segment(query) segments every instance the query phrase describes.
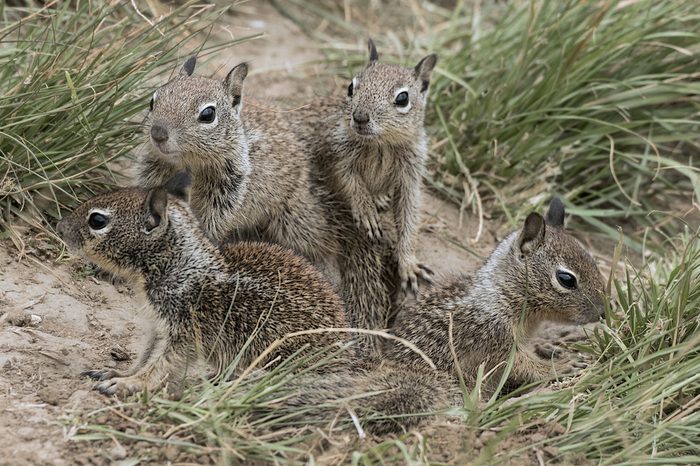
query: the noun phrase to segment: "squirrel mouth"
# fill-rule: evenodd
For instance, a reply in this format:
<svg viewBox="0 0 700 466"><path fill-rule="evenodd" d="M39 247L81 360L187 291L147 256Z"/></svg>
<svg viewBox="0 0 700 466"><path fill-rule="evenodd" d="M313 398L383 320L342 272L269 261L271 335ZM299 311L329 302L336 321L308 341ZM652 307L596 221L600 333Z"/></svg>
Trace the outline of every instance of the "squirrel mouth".
<svg viewBox="0 0 700 466"><path fill-rule="evenodd" d="M355 133L365 138L372 138L377 136L377 135L376 131L375 131L368 126L361 126L354 124L352 126Z"/></svg>
<svg viewBox="0 0 700 466"><path fill-rule="evenodd" d="M165 157L172 158L181 155L181 152L177 150L169 150L168 148L160 146L159 144L152 141L151 140L151 144L153 148L155 148L158 154Z"/></svg>

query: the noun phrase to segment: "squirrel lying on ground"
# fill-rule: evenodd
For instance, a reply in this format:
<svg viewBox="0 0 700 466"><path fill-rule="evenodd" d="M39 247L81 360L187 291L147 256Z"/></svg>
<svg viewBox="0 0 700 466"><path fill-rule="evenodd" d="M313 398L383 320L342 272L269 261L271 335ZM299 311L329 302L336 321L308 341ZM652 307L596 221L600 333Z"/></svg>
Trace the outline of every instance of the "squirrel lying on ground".
<svg viewBox="0 0 700 466"><path fill-rule="evenodd" d="M406 415L433 412L449 405L459 398L458 375L462 374L467 384L473 383L479 366L483 364L486 373L493 371L482 387L488 392L495 389L512 351L514 358L507 382L510 387L546 379L573 369L575 365L539 359L527 345L539 323L546 320L577 324L597 322L606 310L603 279L593 259L577 240L564 231L564 204L556 198L551 202L546 219L536 213L529 214L522 228L506 237L496 248L482 267L473 276L461 276L431 290L413 305L400 311L391 332L396 336L413 344L432 360L436 368L429 367L423 357L404 344L388 339L382 361L377 366L360 372L340 371L326 377L323 382L305 388L289 403L303 405L319 405L330 400L351 399L362 394L371 394L355 401L359 412L379 414L369 417L367 429L379 434L409 428L419 422L419 417Z"/></svg>
<svg viewBox="0 0 700 466"><path fill-rule="evenodd" d="M275 341L290 333L310 329L347 327L341 300L321 274L303 259L276 245L242 242L217 247L208 239L185 201L188 176L179 173L170 181L167 188L129 188L95 197L82 204L58 224L58 232L69 247L111 273L131 280L143 291L158 326L139 362L124 374L109 370L91 370L85 374L101 381L97 387L101 393L126 395L143 389L154 390L166 381L177 384L184 375L186 367L203 358L219 372L228 366L240 352L244 351L240 364L244 367L251 362ZM304 345L320 350L346 338L342 334L320 333L291 338L272 352L262 363L281 357L289 356Z"/></svg>

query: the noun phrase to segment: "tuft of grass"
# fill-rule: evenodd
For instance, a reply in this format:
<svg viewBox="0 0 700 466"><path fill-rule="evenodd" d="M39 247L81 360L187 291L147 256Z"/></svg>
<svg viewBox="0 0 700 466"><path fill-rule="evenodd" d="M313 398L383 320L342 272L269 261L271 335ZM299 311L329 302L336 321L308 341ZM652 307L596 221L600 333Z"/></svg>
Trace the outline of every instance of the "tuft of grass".
<svg viewBox="0 0 700 466"><path fill-rule="evenodd" d="M119 182L119 165L114 163L132 150L140 140L140 114L145 110L154 78L181 61L187 53L200 45L223 10L187 2L156 19L151 19L127 2L111 2L103 0L87 2L48 2L44 6L9 7L3 1L0 11L0 229L22 249L22 238L16 227L19 221L50 232L49 225L80 199L108 188ZM202 51L209 52L232 44L228 41Z"/></svg>
<svg viewBox="0 0 700 466"><path fill-rule="evenodd" d="M511 222L556 194L569 200L568 210L593 229L615 238L618 232L610 223L624 225L627 244L640 250L643 236L658 227L671 236L679 224L670 218L686 214L680 210L700 201L700 175L695 162L700 154L700 20L694 0L565 1L455 2L410 1L410 8L398 8L389 1L349 2L315 2L292 0L286 8L279 7L309 34L324 40L328 27L351 42L330 41L328 59L349 74L366 63L365 41L368 33L374 31L384 61L392 61L392 49L408 65L428 51L436 51L440 58L431 86L428 125L432 140L430 184L452 200L483 218L486 212L502 212ZM376 28L374 17L390 23L400 17L403 25L396 30Z"/></svg>
<svg viewBox="0 0 700 466"><path fill-rule="evenodd" d="M550 1L512 2L492 26L476 20L463 4L454 11L447 26L428 40L432 48L440 52L441 60L431 95L436 185L455 199L478 210L488 200L507 213L527 211L545 195L560 194L574 205L570 210L597 230L616 236L611 220L628 219L634 229L627 233L634 236L644 227L657 225L659 218L648 214L658 209L673 210L673 198L679 197L688 204L700 200L700 176L693 162L700 152L700 59L700 22L695 2L687 0L649 0L586 2L571 0L558 2Z"/></svg>

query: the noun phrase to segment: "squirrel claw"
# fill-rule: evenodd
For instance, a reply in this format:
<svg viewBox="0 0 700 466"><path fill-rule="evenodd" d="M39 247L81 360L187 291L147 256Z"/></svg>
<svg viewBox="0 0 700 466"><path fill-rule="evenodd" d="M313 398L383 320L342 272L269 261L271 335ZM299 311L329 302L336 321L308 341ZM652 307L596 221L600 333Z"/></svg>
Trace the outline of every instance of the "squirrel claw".
<svg viewBox="0 0 700 466"><path fill-rule="evenodd" d="M139 391L143 388L139 380L128 377L116 377L96 384L94 388L101 393L105 395L116 395L121 398L123 398Z"/></svg>
<svg viewBox="0 0 700 466"><path fill-rule="evenodd" d="M407 264L399 267L399 274L401 281L401 289L405 295L410 287L410 291L415 297L419 297L419 279L431 284L433 281L433 273L431 269L414 260Z"/></svg>
<svg viewBox="0 0 700 466"><path fill-rule="evenodd" d="M364 209L353 209L353 215L358 228L366 230L371 240L380 240L383 236L380 226L379 214L373 204L369 204Z"/></svg>
<svg viewBox="0 0 700 466"><path fill-rule="evenodd" d="M421 263L417 263L419 269L418 276L423 280L430 284L434 283L433 276L434 278L434 273L432 269L425 265Z"/></svg>
<svg viewBox="0 0 700 466"><path fill-rule="evenodd" d="M557 359L561 356L564 351L562 347L557 345L550 342L546 342L542 343L538 343L534 345L535 352L540 358L547 359Z"/></svg>
<svg viewBox="0 0 700 466"><path fill-rule="evenodd" d="M88 377L95 380L101 381L105 381L120 376L120 375L117 371L109 369L103 370L87 370L80 373L81 377Z"/></svg>

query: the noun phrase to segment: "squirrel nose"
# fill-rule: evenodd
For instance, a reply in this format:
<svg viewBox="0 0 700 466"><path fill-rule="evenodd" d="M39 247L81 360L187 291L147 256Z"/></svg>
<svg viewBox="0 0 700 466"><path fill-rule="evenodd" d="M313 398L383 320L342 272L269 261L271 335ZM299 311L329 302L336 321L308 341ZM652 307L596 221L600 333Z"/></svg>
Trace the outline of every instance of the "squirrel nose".
<svg viewBox="0 0 700 466"><path fill-rule="evenodd" d="M360 124L367 124L369 121L369 115L365 112L355 110L352 115L352 117L355 123Z"/></svg>
<svg viewBox="0 0 700 466"><path fill-rule="evenodd" d="M163 127L158 125L151 126L150 134L152 139L157 143L165 143L168 139L168 134L167 130Z"/></svg>

